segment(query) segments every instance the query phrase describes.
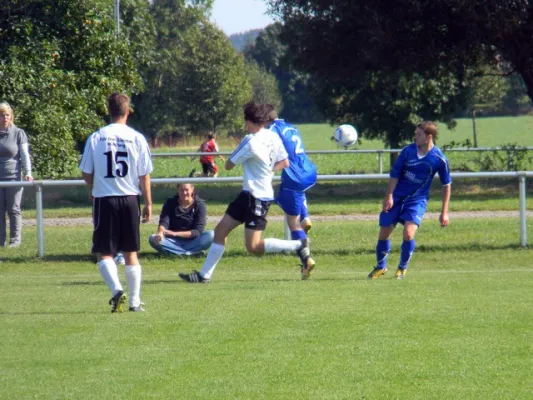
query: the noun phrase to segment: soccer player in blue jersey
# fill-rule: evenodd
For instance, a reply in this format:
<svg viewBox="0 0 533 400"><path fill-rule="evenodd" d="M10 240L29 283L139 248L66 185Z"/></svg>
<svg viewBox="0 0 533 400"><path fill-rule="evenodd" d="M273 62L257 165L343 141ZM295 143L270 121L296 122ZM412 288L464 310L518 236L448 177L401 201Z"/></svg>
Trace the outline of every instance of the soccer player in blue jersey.
<svg viewBox="0 0 533 400"><path fill-rule="evenodd" d="M419 123L415 131L414 143L407 146L402 150L390 173L390 178L379 219L380 230L376 248L376 254L377 264L367 277L374 280L387 272L387 259L391 250L390 239L395 227L398 222L404 225L399 265L395 275L398 280L405 277L408 265L415 248L415 235L425 213L431 185L434 176L438 172L442 188L442 206L439 220L442 227L446 227L449 223L448 210L451 191L451 179L448 162L441 150L435 146L434 142L439 130L433 121L424 121Z"/></svg>
<svg viewBox="0 0 533 400"><path fill-rule="evenodd" d="M276 200L285 213L290 231L292 240L304 240L308 242L307 233L311 227L311 223L309 218L306 195L305 192L317 183L317 171L316 167L306 154L304 144L299 130L295 127L282 119L278 119L277 113L273 110L270 115L270 120L265 127L270 130L278 134L281 139L289 157L290 165L282 171L279 192ZM303 280L308 279L315 265L315 261L309 257L305 265L302 265L301 274Z"/></svg>

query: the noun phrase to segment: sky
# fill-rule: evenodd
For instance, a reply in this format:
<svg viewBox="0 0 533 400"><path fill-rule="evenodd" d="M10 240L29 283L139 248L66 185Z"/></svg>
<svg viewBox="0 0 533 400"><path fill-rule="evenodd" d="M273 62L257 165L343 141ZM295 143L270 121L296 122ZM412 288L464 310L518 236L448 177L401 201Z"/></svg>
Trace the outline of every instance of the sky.
<svg viewBox="0 0 533 400"><path fill-rule="evenodd" d="M264 0L215 0L213 7L211 20L217 24L219 28L223 30L228 35L244 32L253 29L261 29L274 22L272 17L265 15L267 8Z"/></svg>

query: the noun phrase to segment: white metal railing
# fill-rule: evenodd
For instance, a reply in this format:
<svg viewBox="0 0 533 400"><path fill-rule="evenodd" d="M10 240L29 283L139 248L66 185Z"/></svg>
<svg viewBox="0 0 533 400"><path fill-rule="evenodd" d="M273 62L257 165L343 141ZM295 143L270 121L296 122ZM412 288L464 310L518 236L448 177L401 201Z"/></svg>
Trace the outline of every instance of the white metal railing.
<svg viewBox="0 0 533 400"><path fill-rule="evenodd" d="M378 154L379 174L383 174L383 154L400 153L403 149L368 149L364 150L342 149L336 150L306 150L306 154ZM222 155L231 155L231 152L184 152L182 153L178 152L176 153L152 153L152 157L187 157L207 155L215 156ZM475 148L455 148L441 149L445 152L476 152L499 151L505 151L512 150L501 147L477 147ZM533 150L533 147L517 147L516 150Z"/></svg>
<svg viewBox="0 0 533 400"><path fill-rule="evenodd" d="M37 230L38 252L39 257L44 257L45 252L44 243L44 223L42 194L45 187L80 186L85 186L84 180L65 180L61 181L47 180L36 180L32 182L0 181L0 187L12 187L16 186L31 187L35 187L36 199L36 220ZM483 178L517 178L519 185L519 210L520 232L520 243L521 247L527 247L526 202L526 177L533 177L533 171L518 171L514 172L475 172L451 173L452 179ZM200 183L225 182L235 183L242 182L243 177L219 177L217 178L156 178L151 180L152 185L168 184L191 183ZM355 174L353 175L318 175L318 181L340 181L363 180L389 180L389 174ZM275 176L273 181L280 181L280 176Z"/></svg>

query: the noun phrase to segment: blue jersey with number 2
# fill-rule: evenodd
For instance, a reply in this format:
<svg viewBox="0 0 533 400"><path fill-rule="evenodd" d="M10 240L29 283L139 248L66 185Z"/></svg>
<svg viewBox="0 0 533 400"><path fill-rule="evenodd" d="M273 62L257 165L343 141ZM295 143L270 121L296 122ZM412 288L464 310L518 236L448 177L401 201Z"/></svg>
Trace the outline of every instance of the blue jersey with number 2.
<svg viewBox="0 0 533 400"><path fill-rule="evenodd" d="M317 177L317 172L316 167L308 157L305 152L303 141L300 133L297 128L281 119L276 119L268 128L279 135L289 156L290 166L282 171L282 186L290 190L303 191L308 189L316 183Z"/></svg>
<svg viewBox="0 0 533 400"><path fill-rule="evenodd" d="M436 173L438 172L442 186L451 184L451 177L450 175L448 161L440 149L435 146L427 153L423 156L419 156L417 152L417 147L414 143L405 147L401 152L390 173L390 178L397 178L398 182L394 191L393 196L395 201L402 200L409 198L425 201L429 198L429 194L432 181Z"/></svg>

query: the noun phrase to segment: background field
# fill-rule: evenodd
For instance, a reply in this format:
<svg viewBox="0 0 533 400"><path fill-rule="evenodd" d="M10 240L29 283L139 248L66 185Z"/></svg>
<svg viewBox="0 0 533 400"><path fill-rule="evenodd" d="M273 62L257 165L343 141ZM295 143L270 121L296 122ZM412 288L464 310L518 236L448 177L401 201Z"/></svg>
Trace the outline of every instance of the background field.
<svg viewBox="0 0 533 400"><path fill-rule="evenodd" d="M387 181L358 181L354 182L320 182L307 193L312 214L327 215L366 213L378 213ZM453 181L451 211L490 210L518 210L518 179L492 179L464 179ZM513 143L523 146L533 146L533 116L524 116L516 118L506 117L477 119L480 146L497 146ZM90 215L90 205L85 187L44 188L45 217L77 217ZM378 173L379 169L377 154L314 154L310 156L317 165L320 174ZM484 153L447 153L452 171L461 171L468 167L475 171L487 170L479 166L489 166L491 170L501 170L505 165L506 154L501 152L496 155ZM213 183L199 184L197 188L202 197L207 200L210 214L221 215L240 189L240 185L220 183L213 179ZM187 158L170 158L154 157L154 178L187 177L192 168L200 168L198 159L192 162ZM330 138L334 129L326 124L311 124L300 126L308 150L332 150L337 148ZM441 126L439 145L448 144L453 141L460 142L471 136L471 120L460 119L454 132ZM159 213L164 200L175 193L173 184L154 188L154 213ZM23 203L25 217L30 218L35 216L35 192L27 189ZM200 143L200 139L195 143L175 148L158 148L153 153L194 152ZM440 186L436 181L428 209L437 211L440 206ZM383 149L383 143L376 141L366 141L363 137L363 143L355 148L368 149ZM230 151L236 146L236 141L220 138L221 151ZM533 152L529 152L521 164L524 170L533 170ZM528 209L533 209L533 182L527 182ZM240 176L243 170L239 167L231 171L221 171L221 176ZM389 157L384 156L384 173L390 169ZM277 207L273 207L271 213L275 215L281 213ZM79 170L72 174L73 179L80 179ZM498 164L499 158L504 160ZM220 167L222 161L217 160Z"/></svg>
<svg viewBox="0 0 533 400"><path fill-rule="evenodd" d="M518 248L518 225L515 219L486 220L456 220L445 230L433 219L425 222L417 237L418 247L405 281L391 278L398 259L399 235L394 237L390 271L382 280L370 281L364 279L374 264L373 249L377 232L376 221L317 221L312 231L313 251L318 265L311 281L300 282L296 257L287 255L255 257L244 254L241 229L231 235L227 251L210 285L193 285L179 282L175 273L200 268L203 258L177 259L156 256L146 245L146 237L156 227L143 225L143 247L141 254L144 271L143 297L147 313L109 314L109 293L89 255L90 227L46 227L47 259L35 259L35 228L24 227L24 243L21 249L2 249L0 269L1 317L0 399L103 399L120 398L143 399L209 398L322 399L412 399L468 399L491 398L526 399L533 397L531 320L533 316L531 250ZM281 223L270 223L266 235L282 237Z"/></svg>

